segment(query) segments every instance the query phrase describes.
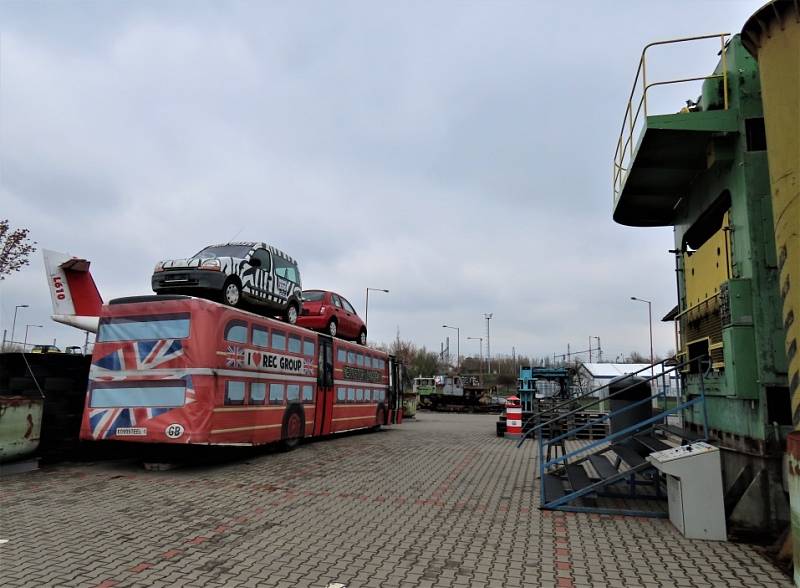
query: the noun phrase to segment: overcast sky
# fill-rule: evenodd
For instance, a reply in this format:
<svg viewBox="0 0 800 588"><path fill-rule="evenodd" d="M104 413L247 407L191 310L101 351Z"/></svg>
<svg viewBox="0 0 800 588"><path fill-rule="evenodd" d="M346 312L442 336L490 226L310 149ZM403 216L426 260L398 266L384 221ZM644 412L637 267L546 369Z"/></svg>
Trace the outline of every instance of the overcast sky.
<svg viewBox="0 0 800 588"><path fill-rule="evenodd" d="M156 260L191 255L207 244L232 240L263 240L298 258L305 287L338 290L363 313L366 286L391 290L370 295L370 340L388 341L397 335L438 351L449 332L442 323L461 327L461 354L478 354L478 343L464 338L485 336L484 313L491 312L491 353L545 356L588 347L589 336L600 336L605 358L648 349L647 305L629 300L632 295L652 300L656 354L675 349L672 326L658 321L676 302L671 229L624 228L612 221L611 165L625 107L642 47L653 40L738 30L762 0L659 2L115 2L45 2L0 0L0 217L30 229L39 246L88 258L104 299L150 292L150 276ZM0 283L0 329L10 329L15 305L30 304L17 315L17 340L31 323L30 341L82 344L82 332L53 323L40 250L35 252L29 267ZM713 43L682 53L655 55L648 79L710 74L718 46ZM662 112L675 112L700 89L689 85L674 95L661 95Z"/></svg>

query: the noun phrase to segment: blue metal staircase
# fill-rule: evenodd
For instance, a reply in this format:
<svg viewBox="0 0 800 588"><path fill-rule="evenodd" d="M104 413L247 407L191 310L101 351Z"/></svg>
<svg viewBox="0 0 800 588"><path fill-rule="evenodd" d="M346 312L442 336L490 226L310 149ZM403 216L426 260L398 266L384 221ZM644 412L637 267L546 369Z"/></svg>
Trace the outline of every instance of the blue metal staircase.
<svg viewBox="0 0 800 588"><path fill-rule="evenodd" d="M648 454L681 444L706 439L705 394L701 372L701 394L688 399L679 399L674 406L669 407L664 386L654 393L571 429L565 425L575 413L623 395L635 386L640 387L685 367L689 362L668 366L660 362L660 374L642 378L641 373L651 370L651 365L629 375L631 384L604 396L600 394L609 384L587 392L560 403L534 416L536 423L527 422L519 447L529 438L537 439L540 488L540 508L546 510L660 517L667 516L661 479L658 473L645 458ZM624 428L610 433L603 438L588 442L578 439L583 430L601 423L615 423L621 415L652 404L657 400L665 407L646 411L651 416L632 422L626 417ZM697 405L702 405L704 420L704 436L697 436L669 423L667 417L678 414Z"/></svg>

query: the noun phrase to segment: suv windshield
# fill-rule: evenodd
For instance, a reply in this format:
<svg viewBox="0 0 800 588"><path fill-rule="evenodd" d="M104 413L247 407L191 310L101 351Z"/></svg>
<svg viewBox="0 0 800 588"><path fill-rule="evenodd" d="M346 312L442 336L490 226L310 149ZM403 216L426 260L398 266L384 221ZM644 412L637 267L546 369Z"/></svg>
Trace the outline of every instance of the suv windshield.
<svg viewBox="0 0 800 588"><path fill-rule="evenodd" d="M206 259L212 259L220 257L229 257L244 258L250 250L251 246L241 245L224 245L222 246L217 246L207 247L196 254L192 257Z"/></svg>
<svg viewBox="0 0 800 588"><path fill-rule="evenodd" d="M324 291L305 291L302 293L304 301L322 301L324 297Z"/></svg>

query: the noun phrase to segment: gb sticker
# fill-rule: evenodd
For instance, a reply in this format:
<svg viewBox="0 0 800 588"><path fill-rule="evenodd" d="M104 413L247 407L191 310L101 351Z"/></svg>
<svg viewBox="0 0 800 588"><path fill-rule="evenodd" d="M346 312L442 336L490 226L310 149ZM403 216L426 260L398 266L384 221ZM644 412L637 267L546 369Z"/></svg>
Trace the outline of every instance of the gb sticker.
<svg viewBox="0 0 800 588"><path fill-rule="evenodd" d="M168 438L173 439L178 439L183 435L184 431L184 427L180 424L175 423L170 425L165 429L165 433Z"/></svg>

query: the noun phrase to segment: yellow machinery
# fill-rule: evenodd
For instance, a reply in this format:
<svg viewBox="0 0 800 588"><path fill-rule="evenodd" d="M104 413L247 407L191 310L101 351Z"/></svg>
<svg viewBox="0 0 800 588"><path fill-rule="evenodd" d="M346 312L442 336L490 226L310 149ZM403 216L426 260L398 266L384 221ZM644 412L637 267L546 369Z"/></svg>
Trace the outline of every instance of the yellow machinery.
<svg viewBox="0 0 800 588"><path fill-rule="evenodd" d="M765 5L748 20L743 29L742 36L743 44L758 61L764 113L777 259L780 276L779 289L782 302L782 317L786 333L785 338L793 421L795 432L790 434L787 443L789 484L794 560L794 577L796 586L800 586L800 431L800 363L797 347L800 336L800 2L787 0L776 0Z"/></svg>
<svg viewBox="0 0 800 588"><path fill-rule="evenodd" d="M759 62L759 67L766 134L775 236L780 277L780 293L783 305L783 319L786 332L786 347L789 364L789 381L795 428L800 424L800 355L796 352L800 334L800 6L795 1L777 0L766 5L748 20L742 34L743 43Z"/></svg>

